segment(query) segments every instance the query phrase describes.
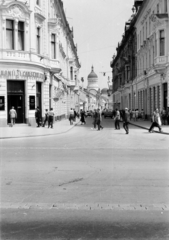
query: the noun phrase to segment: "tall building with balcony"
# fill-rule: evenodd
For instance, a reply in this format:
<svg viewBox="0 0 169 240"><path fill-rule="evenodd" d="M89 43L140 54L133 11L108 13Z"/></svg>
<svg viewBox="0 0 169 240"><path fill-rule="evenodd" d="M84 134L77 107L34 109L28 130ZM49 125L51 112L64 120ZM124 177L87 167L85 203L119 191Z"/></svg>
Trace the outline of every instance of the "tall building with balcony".
<svg viewBox="0 0 169 240"><path fill-rule="evenodd" d="M166 110L169 106L168 91L169 93L169 19L168 15L169 9L169 0L158 0L150 1L152 0L147 0L143 2L143 3L139 11L137 20L135 24L137 35L137 77L135 80L134 85L135 105L139 110L144 109L145 113L149 116L151 115L155 108L159 108L161 111L164 107Z"/></svg>
<svg viewBox="0 0 169 240"><path fill-rule="evenodd" d="M9 122L9 110L13 105L17 112L17 123L26 123L30 125L35 125L35 120L34 115L36 106L40 107L42 118L46 109L53 107L55 113L55 117L60 119L67 116L70 107L76 108L78 104L78 77L80 66L77 54L77 47L74 43L73 32L70 28L66 18L61 0L38 0L34 1L30 0L26 1L20 0L21 1L8 0L6 1L0 0L0 31L1 35L0 40L0 126L6 126Z"/></svg>
<svg viewBox="0 0 169 240"><path fill-rule="evenodd" d="M134 13L131 20L126 23L125 30L122 40L118 45L117 49L117 53L113 58L111 64L113 75L113 95L115 106L121 108L127 107L131 109L139 109L140 111L143 109L147 117L150 117L155 108L159 108L161 112L162 108L169 109L169 100L168 96L169 88L169 21L168 13L169 9L169 4L168 0L153 0L155 1L147 0L134 0Z"/></svg>
<svg viewBox="0 0 169 240"><path fill-rule="evenodd" d="M137 15L133 13L130 18L125 24L124 34L122 36L122 40L118 44L117 49L116 47L117 53L113 56L113 60L111 61L110 65L112 69L113 83L113 99L114 109L118 108L119 109L123 109L127 107L131 109L133 106L133 82L136 76L136 66L137 68L136 60L137 62L136 55L136 33L134 25L135 25Z"/></svg>

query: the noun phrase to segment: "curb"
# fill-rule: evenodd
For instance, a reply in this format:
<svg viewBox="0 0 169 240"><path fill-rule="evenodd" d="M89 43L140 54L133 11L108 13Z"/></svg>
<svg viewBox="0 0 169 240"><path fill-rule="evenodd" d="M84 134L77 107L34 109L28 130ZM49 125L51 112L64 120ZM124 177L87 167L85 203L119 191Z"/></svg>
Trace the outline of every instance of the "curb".
<svg viewBox="0 0 169 240"><path fill-rule="evenodd" d="M7 139L23 138L40 137L51 136L63 134L68 132L74 128L80 121L78 122L71 127L67 130L62 132L56 133L47 134L33 135L28 135L20 136L16 136L12 137L14 136L6 137L0 137L0 140Z"/></svg>
<svg viewBox="0 0 169 240"><path fill-rule="evenodd" d="M137 127L140 128L144 129L149 130L149 128L144 127L133 123L129 122L129 124ZM167 135L169 135L169 133L165 132L154 131L153 129L154 134L155 133Z"/></svg>

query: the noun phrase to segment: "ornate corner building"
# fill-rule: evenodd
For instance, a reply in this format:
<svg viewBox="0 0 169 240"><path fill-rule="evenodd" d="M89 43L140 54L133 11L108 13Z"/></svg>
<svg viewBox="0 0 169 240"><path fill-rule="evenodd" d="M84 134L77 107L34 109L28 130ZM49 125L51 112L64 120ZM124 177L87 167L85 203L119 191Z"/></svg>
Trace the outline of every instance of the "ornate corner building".
<svg viewBox="0 0 169 240"><path fill-rule="evenodd" d="M79 98L78 94L79 84L79 73L80 65L77 53L77 47L74 43L73 32L69 25L63 8L63 4L61 0L27 0L29 1L0 0L0 87L0 126L7 126L9 119L9 110L13 105L17 112L17 123L26 123L33 126L35 122L34 116L36 107L39 106L43 118L45 109L53 108L55 113L55 118L60 119L67 116L70 107L79 110Z"/></svg>
<svg viewBox="0 0 169 240"><path fill-rule="evenodd" d="M131 109L144 109L145 115L150 116L155 108L159 108L160 110L169 108L169 100L168 96L169 88L169 18L168 14L169 10L169 0L153 0L155 1L147 0L135 0L134 4L135 10L129 21L126 22L124 34L121 43L118 44L117 53L113 58L111 64L113 75L113 95L115 107L119 107L121 109L127 107Z"/></svg>

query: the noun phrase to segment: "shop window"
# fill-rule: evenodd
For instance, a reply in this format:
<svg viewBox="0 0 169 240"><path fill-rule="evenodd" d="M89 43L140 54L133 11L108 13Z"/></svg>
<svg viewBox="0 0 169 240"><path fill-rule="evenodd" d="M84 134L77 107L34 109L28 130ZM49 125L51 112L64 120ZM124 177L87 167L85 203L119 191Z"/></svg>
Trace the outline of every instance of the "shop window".
<svg viewBox="0 0 169 240"><path fill-rule="evenodd" d="M22 50L23 52L24 48L24 22L18 22L18 50Z"/></svg>
<svg viewBox="0 0 169 240"><path fill-rule="evenodd" d="M52 59L56 59L56 36L57 35L53 34L51 36L51 57Z"/></svg>
<svg viewBox="0 0 169 240"><path fill-rule="evenodd" d="M168 5L167 1L169 0L164 0L164 13L167 13L168 11Z"/></svg>
<svg viewBox="0 0 169 240"><path fill-rule="evenodd" d="M164 56L165 54L165 41L164 30L160 30L160 56Z"/></svg>
<svg viewBox="0 0 169 240"><path fill-rule="evenodd" d="M40 38L41 40L40 32L40 28L38 26L37 31L37 53L40 54Z"/></svg>
<svg viewBox="0 0 169 240"><path fill-rule="evenodd" d="M14 50L14 21L12 20L6 20L6 48L12 50Z"/></svg>

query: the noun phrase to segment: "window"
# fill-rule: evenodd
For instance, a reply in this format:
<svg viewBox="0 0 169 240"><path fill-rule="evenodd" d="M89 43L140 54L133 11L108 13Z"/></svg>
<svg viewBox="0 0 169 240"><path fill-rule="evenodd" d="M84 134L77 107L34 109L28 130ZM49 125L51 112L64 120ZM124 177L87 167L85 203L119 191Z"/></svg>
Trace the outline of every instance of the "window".
<svg viewBox="0 0 169 240"><path fill-rule="evenodd" d="M151 18L149 16L149 36L151 33Z"/></svg>
<svg viewBox="0 0 169 240"><path fill-rule="evenodd" d="M36 5L40 6L40 0L36 0Z"/></svg>
<svg viewBox="0 0 169 240"><path fill-rule="evenodd" d="M70 77L72 81L73 79L73 67L70 67Z"/></svg>
<svg viewBox="0 0 169 240"><path fill-rule="evenodd" d="M160 30L160 56L164 56L165 54L165 41L164 30Z"/></svg>
<svg viewBox="0 0 169 240"><path fill-rule="evenodd" d="M143 44L145 39L144 38L144 26L143 29Z"/></svg>
<svg viewBox="0 0 169 240"><path fill-rule="evenodd" d="M157 4L157 13L158 15L160 11L159 10L159 4Z"/></svg>
<svg viewBox="0 0 169 240"><path fill-rule="evenodd" d="M40 54L40 28L38 26L37 31L37 53Z"/></svg>
<svg viewBox="0 0 169 240"><path fill-rule="evenodd" d="M6 20L6 48L12 50L14 50L14 21L12 20Z"/></svg>
<svg viewBox="0 0 169 240"><path fill-rule="evenodd" d="M53 34L51 36L51 57L52 59L56 59L56 36L57 35Z"/></svg>
<svg viewBox="0 0 169 240"><path fill-rule="evenodd" d="M167 13L168 11L168 6L167 1L169 0L164 0L164 13Z"/></svg>
<svg viewBox="0 0 169 240"><path fill-rule="evenodd" d="M24 22L18 22L18 50L24 50Z"/></svg>
<svg viewBox="0 0 169 240"><path fill-rule="evenodd" d="M157 57L157 38L155 33L155 57Z"/></svg>
<svg viewBox="0 0 169 240"><path fill-rule="evenodd" d="M146 35L145 36L147 40L147 21L146 23Z"/></svg>

